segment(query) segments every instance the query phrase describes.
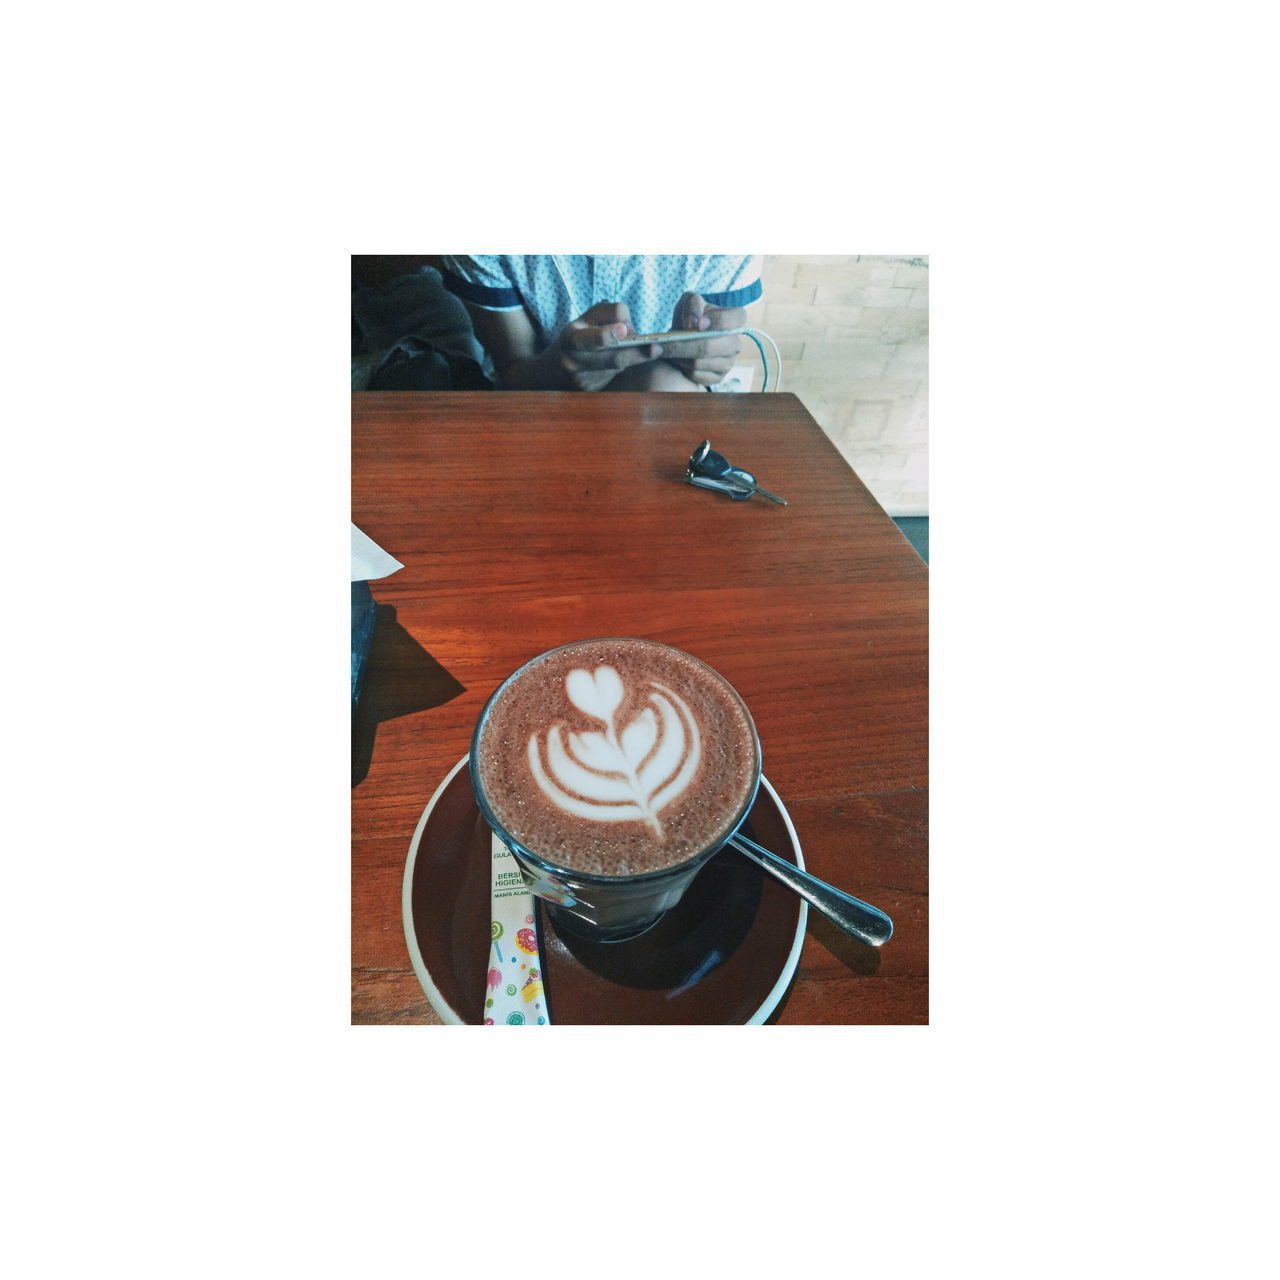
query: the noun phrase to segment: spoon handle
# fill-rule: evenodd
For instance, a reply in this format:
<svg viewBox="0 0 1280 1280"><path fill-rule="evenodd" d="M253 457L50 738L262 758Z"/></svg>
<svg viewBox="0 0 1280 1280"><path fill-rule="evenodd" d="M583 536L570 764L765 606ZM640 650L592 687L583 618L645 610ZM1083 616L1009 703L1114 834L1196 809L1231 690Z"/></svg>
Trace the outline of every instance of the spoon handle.
<svg viewBox="0 0 1280 1280"><path fill-rule="evenodd" d="M893 932L893 921L883 911L848 894L798 868L787 860L739 834L727 842L802 897L840 928L870 945L878 947L889 940Z"/></svg>

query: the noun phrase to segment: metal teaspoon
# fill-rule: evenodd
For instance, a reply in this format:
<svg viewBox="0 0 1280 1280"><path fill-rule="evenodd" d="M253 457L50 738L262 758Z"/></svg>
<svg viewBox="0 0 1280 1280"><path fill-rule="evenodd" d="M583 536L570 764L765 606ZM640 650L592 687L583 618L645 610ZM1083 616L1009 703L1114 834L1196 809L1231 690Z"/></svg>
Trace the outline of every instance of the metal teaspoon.
<svg viewBox="0 0 1280 1280"><path fill-rule="evenodd" d="M877 908L850 895L821 880L738 833L727 842L802 897L841 929L872 946L879 947L891 938L894 926L889 916Z"/></svg>

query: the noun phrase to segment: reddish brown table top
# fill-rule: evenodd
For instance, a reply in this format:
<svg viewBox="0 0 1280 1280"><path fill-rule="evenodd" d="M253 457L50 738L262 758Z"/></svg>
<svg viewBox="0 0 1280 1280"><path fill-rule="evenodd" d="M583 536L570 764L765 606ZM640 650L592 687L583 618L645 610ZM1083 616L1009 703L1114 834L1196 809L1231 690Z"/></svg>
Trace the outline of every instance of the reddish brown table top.
<svg viewBox="0 0 1280 1280"><path fill-rule="evenodd" d="M473 723L496 684L529 657L570 640L605 635L645 636L690 651L724 674L751 707L764 749L765 771L791 813L808 867L817 875L887 910L896 923L895 937L879 952L845 936L812 910L796 979L773 1020L782 1023L922 1023L927 1021L927 568L794 395L379 392L353 396L352 461L353 521L406 567L371 586L380 613L353 738L352 857L353 1023L436 1023L411 967L401 924L401 880L415 824L441 779L467 751ZM785 509L756 498L741 503L682 483L685 462L702 439L789 501Z"/></svg>

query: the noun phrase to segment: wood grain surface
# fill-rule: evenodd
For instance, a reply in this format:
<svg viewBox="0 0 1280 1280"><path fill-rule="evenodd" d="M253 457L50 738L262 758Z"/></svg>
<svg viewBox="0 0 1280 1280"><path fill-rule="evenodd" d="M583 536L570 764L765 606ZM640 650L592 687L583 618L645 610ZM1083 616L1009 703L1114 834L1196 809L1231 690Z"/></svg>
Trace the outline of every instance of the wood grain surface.
<svg viewBox="0 0 1280 1280"><path fill-rule="evenodd" d="M648 637L689 651L719 670L742 694L758 724L767 774L790 812L811 871L884 909L895 919L895 937L879 952L847 938L813 911L796 978L773 1021L784 1023L927 1023L927 848L928 570L794 395L375 392L353 396L352 449L353 521L406 567L371 586L379 614L363 693L353 729L352 856L353 1023L436 1023L411 967L401 924L401 881L415 824L439 782L467 750L474 721L495 686L525 660L566 641L610 634ZM760 499L740 502L683 483L686 459L703 439L790 503L784 509Z"/></svg>

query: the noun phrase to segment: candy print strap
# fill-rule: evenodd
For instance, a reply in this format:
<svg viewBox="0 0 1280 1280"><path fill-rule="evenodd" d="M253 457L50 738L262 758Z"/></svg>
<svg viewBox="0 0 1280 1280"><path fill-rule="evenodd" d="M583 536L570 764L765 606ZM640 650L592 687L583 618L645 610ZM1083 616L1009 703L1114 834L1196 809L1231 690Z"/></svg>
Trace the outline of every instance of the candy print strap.
<svg viewBox="0 0 1280 1280"><path fill-rule="evenodd" d="M491 833L491 942L483 1025L550 1025L542 979L538 940L532 898L510 852L497 836Z"/></svg>

